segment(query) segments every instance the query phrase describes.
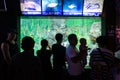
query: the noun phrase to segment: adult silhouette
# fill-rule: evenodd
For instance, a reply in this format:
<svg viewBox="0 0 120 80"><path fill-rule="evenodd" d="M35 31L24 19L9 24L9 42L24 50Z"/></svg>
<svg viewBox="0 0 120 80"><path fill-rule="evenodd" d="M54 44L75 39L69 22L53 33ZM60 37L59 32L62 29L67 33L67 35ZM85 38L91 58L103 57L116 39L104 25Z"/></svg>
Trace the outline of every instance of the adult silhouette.
<svg viewBox="0 0 120 80"><path fill-rule="evenodd" d="M83 70L82 61L82 57L79 52L77 48L76 47L76 46L78 42L78 40L76 34L70 34L68 37L69 45L66 50L66 55L68 66L69 80L82 80L82 76L81 76L84 69Z"/></svg>
<svg viewBox="0 0 120 80"><path fill-rule="evenodd" d="M22 40L22 46L21 44L23 51L24 52L19 53L14 56L13 57L12 61L9 68L9 78L12 80L40 80L42 79L41 72L41 64L39 60L35 55L34 57L34 48L33 50L35 42L36 41L32 40L34 39L28 36L25 36Z"/></svg>
<svg viewBox="0 0 120 80"><path fill-rule="evenodd" d="M63 76L64 76L64 72L66 68L65 60L65 56L66 48L65 47L61 45L63 39L63 35L61 33L57 33L55 36L55 38L57 42L56 43L52 45L53 59L53 68L54 76L55 80L62 80Z"/></svg>
<svg viewBox="0 0 120 80"><path fill-rule="evenodd" d="M90 54L90 60L91 74L91 79L94 80L113 80L112 76L112 72L114 59L113 56L114 58L113 52L111 52L108 48L107 43L108 45L108 37L106 36L100 36L96 39L97 45L98 43L98 48L93 49L93 50Z"/></svg>
<svg viewBox="0 0 120 80"><path fill-rule="evenodd" d="M16 30L12 29L10 30L8 31L10 32L8 32L6 40L1 43L1 54L0 52L1 57L0 66L1 64L0 69L0 74L1 78L0 76L1 80L3 79L4 80L8 79L7 78L7 74L8 66L11 62L12 61L12 57L16 54L19 53L18 44L17 46L16 39L17 34Z"/></svg>
<svg viewBox="0 0 120 80"><path fill-rule="evenodd" d="M48 46L48 41L46 39L42 39L44 40L41 40L41 46L42 46L40 50L37 51L37 55L39 58L41 62L41 66L42 70L43 80L45 80L52 79L52 66L50 58L51 59L52 52L51 48L49 49L46 48L50 46Z"/></svg>

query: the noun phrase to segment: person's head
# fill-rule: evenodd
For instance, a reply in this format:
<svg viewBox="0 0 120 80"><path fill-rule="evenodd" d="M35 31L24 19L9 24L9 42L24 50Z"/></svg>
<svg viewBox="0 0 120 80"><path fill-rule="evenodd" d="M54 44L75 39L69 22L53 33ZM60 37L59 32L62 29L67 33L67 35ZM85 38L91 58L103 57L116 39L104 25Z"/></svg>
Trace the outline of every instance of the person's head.
<svg viewBox="0 0 120 80"><path fill-rule="evenodd" d="M61 43L63 38L63 35L61 33L57 33L55 36L56 41Z"/></svg>
<svg viewBox="0 0 120 80"><path fill-rule="evenodd" d="M28 36L25 36L22 40L22 49L26 51L28 50L32 50L34 47L35 42L34 39Z"/></svg>
<svg viewBox="0 0 120 80"><path fill-rule="evenodd" d="M48 46L48 41L46 39L42 39L44 40L41 40L41 45L44 49L45 48Z"/></svg>
<svg viewBox="0 0 120 80"><path fill-rule="evenodd" d="M100 36L96 39L96 43L97 42L99 47L106 47L107 45L107 40L108 42L107 37L108 36Z"/></svg>
<svg viewBox="0 0 120 80"><path fill-rule="evenodd" d="M8 34L7 39L10 40L15 40L17 36L17 31L14 29L10 29L8 32Z"/></svg>
<svg viewBox="0 0 120 80"><path fill-rule="evenodd" d="M81 38L80 41L81 46L82 45L86 45L87 43L85 38Z"/></svg>
<svg viewBox="0 0 120 80"><path fill-rule="evenodd" d="M14 33L9 32L8 35L7 39L10 40L15 40L16 38L16 34Z"/></svg>
<svg viewBox="0 0 120 80"><path fill-rule="evenodd" d="M68 40L70 44L70 45L75 46L77 45L78 40L76 34L71 34L68 36Z"/></svg>

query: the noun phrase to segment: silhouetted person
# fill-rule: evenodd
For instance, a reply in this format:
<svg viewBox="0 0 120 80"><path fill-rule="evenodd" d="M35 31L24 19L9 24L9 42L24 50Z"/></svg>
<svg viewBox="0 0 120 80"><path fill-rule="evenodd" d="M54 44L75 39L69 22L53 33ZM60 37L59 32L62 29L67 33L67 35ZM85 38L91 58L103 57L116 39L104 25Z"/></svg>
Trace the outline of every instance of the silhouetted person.
<svg viewBox="0 0 120 80"><path fill-rule="evenodd" d="M68 37L69 45L66 50L66 55L68 66L69 80L82 80L82 76L81 76L84 69L83 68L82 63L82 59L80 54L79 53L78 48L77 50L76 46L78 42L78 40L76 34L70 34Z"/></svg>
<svg viewBox="0 0 120 80"><path fill-rule="evenodd" d="M1 66L0 70L1 68L0 73L2 75L0 75L3 80L7 79L6 75L7 76L8 65L11 63L13 55L17 54L18 52L19 54L18 44L17 46L16 40L17 32L14 30L10 30L7 35L7 39L1 43L1 49L2 55L1 53L2 57L1 55L2 61L0 61L1 63L0 64L1 64L0 68Z"/></svg>
<svg viewBox="0 0 120 80"><path fill-rule="evenodd" d="M5 36L6 35L3 35L0 31L0 46L2 43L5 39L4 40ZM0 49L0 67L3 59L3 54L1 48Z"/></svg>
<svg viewBox="0 0 120 80"><path fill-rule="evenodd" d="M4 61L8 64L11 62L12 58L12 56L19 52L18 46L16 42L17 31L16 33L15 30L10 30L8 33L6 41L2 42L1 46L2 54L3 52L3 57Z"/></svg>
<svg viewBox="0 0 120 80"><path fill-rule="evenodd" d="M53 59L53 68L54 76L55 80L61 80L63 78L65 69L66 69L65 59L65 55L66 49L65 47L61 45L63 39L63 35L61 33L57 33L55 36L55 38L57 42L56 43L52 45Z"/></svg>
<svg viewBox="0 0 120 80"><path fill-rule="evenodd" d="M80 53L82 56L82 64L84 68L87 63L87 59L88 51L87 53L88 50L87 43L85 38L81 38L80 41L79 49Z"/></svg>
<svg viewBox="0 0 120 80"><path fill-rule="evenodd" d="M37 51L37 55L39 58L41 62L42 71L43 79L43 80L47 80L50 79L51 80L52 76L52 66L51 62L50 58L51 60L52 51L50 48L48 51L47 47L50 47L48 45L48 41L46 39L42 39L44 40L41 40L41 49Z"/></svg>
<svg viewBox="0 0 120 80"><path fill-rule="evenodd" d="M34 39L28 36L27 36L22 39L22 43L21 47L22 45L23 52L19 53L14 56L13 57L12 61L10 65L9 72L9 78L12 80L41 80L42 77L41 72L41 65L38 58L35 56L34 55L34 48L33 50L35 42L36 41L32 40Z"/></svg>
<svg viewBox="0 0 120 80"><path fill-rule="evenodd" d="M91 76L92 80L113 80L112 76L112 72L113 62L114 61L113 56L113 52L111 52L111 51L107 49L108 39L108 37L106 36L99 36L96 40L97 43L99 48L97 48L93 49L93 50L90 54L90 66L92 70L91 71Z"/></svg>

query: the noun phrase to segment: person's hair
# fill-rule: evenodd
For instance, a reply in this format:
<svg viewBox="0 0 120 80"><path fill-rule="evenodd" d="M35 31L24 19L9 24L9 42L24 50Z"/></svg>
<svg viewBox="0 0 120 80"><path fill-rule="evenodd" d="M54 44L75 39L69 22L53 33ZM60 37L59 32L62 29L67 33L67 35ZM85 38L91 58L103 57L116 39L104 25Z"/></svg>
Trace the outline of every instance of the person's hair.
<svg viewBox="0 0 120 80"><path fill-rule="evenodd" d="M18 33L17 29L10 29L9 28L8 33L11 33L18 34Z"/></svg>
<svg viewBox="0 0 120 80"><path fill-rule="evenodd" d="M76 37L76 34L70 34L68 37L68 41L70 42L72 40Z"/></svg>
<svg viewBox="0 0 120 80"><path fill-rule="evenodd" d="M33 38L28 36L25 36L22 40L22 46L23 50L29 50L33 49L35 42Z"/></svg>
<svg viewBox="0 0 120 80"><path fill-rule="evenodd" d="M55 39L58 41L62 40L63 36L61 33L57 33L55 36Z"/></svg>
<svg viewBox="0 0 120 80"><path fill-rule="evenodd" d="M99 36L96 40L96 41L99 45L106 46L107 44L108 39L107 36Z"/></svg>
<svg viewBox="0 0 120 80"><path fill-rule="evenodd" d="M48 45L48 41L46 39L42 39L44 40L41 40L41 46L44 47Z"/></svg>
<svg viewBox="0 0 120 80"><path fill-rule="evenodd" d="M80 38L80 43L83 43L81 42L86 41L86 39L84 38Z"/></svg>
<svg viewBox="0 0 120 80"><path fill-rule="evenodd" d="M7 39L11 39L10 40L16 39L17 36L16 33L10 32L9 34L8 32Z"/></svg>

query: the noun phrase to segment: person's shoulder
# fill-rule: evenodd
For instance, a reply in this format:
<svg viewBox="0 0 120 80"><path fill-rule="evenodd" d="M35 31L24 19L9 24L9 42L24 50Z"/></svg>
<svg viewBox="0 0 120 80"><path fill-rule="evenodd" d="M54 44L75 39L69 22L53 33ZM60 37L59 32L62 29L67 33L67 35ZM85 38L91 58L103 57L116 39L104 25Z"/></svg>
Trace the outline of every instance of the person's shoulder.
<svg viewBox="0 0 120 80"><path fill-rule="evenodd" d="M4 41L0 44L8 44L10 42L6 41Z"/></svg>
<svg viewBox="0 0 120 80"><path fill-rule="evenodd" d="M56 42L55 44L52 45L52 47L57 46Z"/></svg>
<svg viewBox="0 0 120 80"><path fill-rule="evenodd" d="M43 51L40 49L41 50L37 50L37 55L42 55Z"/></svg>
<svg viewBox="0 0 120 80"><path fill-rule="evenodd" d="M62 45L60 45L61 47L65 49L66 47Z"/></svg>
<svg viewBox="0 0 120 80"><path fill-rule="evenodd" d="M71 49L72 48L69 44L66 49Z"/></svg>
<svg viewBox="0 0 120 80"><path fill-rule="evenodd" d="M109 53L109 54L113 55L113 52L108 49L102 48L101 50L105 53Z"/></svg>
<svg viewBox="0 0 120 80"><path fill-rule="evenodd" d="M23 54L22 53L22 52L15 54L14 56L13 54L12 61L16 61L15 62L18 60L22 59Z"/></svg>
<svg viewBox="0 0 120 80"><path fill-rule="evenodd" d="M51 46L54 46L58 44L55 43Z"/></svg>
<svg viewBox="0 0 120 80"><path fill-rule="evenodd" d="M94 54L98 53L98 48L94 48L91 52L90 54Z"/></svg>
<svg viewBox="0 0 120 80"><path fill-rule="evenodd" d="M55 44L53 44L52 47L53 48L57 45Z"/></svg>
<svg viewBox="0 0 120 80"><path fill-rule="evenodd" d="M1 48L5 48L10 46L9 45L6 41L1 43Z"/></svg>
<svg viewBox="0 0 120 80"><path fill-rule="evenodd" d="M71 52L74 51L74 50L70 44L66 49L67 52Z"/></svg>
<svg viewBox="0 0 120 80"><path fill-rule="evenodd" d="M31 56L31 60L30 58L31 62L38 64L42 63L41 62L39 58L40 57L34 56L32 58Z"/></svg>
<svg viewBox="0 0 120 80"><path fill-rule="evenodd" d="M18 53L13 56L14 57L19 57L23 55L23 52Z"/></svg>
<svg viewBox="0 0 120 80"><path fill-rule="evenodd" d="M46 50L47 54L51 54L50 55L52 54L52 50Z"/></svg>

